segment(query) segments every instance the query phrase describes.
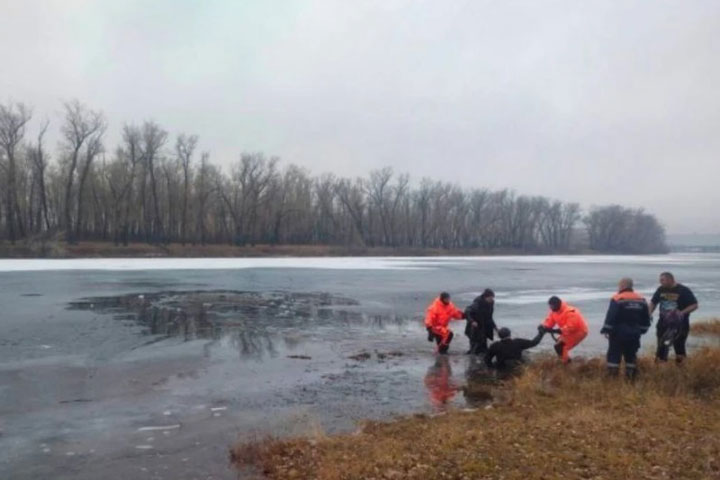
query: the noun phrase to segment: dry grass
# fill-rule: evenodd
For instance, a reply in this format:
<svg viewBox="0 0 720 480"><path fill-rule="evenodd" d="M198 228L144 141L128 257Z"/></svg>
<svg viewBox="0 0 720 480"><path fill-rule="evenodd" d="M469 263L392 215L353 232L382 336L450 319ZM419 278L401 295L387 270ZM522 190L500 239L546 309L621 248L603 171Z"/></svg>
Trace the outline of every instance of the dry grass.
<svg viewBox="0 0 720 480"><path fill-rule="evenodd" d="M720 336L720 318L716 318L712 319L704 320L697 322L691 323L691 332L698 335L707 335Z"/></svg>
<svg viewBox="0 0 720 480"><path fill-rule="evenodd" d="M493 393L494 407L470 412L456 411L437 417L417 415L387 423L369 422L356 434L328 437L270 440L237 446L231 454L237 465L254 465L270 479L523 479L703 479L720 478L720 348L707 348L693 354L681 368L673 364L654 365L647 357L641 361L641 376L635 384L629 384L622 379L607 379L602 361L578 362L566 369L553 359L542 359L527 369L526 373Z"/></svg>

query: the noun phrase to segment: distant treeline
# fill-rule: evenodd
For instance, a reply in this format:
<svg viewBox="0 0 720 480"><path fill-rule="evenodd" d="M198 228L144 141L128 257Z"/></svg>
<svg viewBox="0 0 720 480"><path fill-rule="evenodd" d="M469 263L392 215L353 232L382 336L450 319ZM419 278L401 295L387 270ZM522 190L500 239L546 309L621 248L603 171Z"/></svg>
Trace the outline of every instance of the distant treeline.
<svg viewBox="0 0 720 480"><path fill-rule="evenodd" d="M473 248L535 252L563 252L586 248L601 252L646 253L667 251L664 229L653 215L619 206L596 207L583 214L579 205L536 196L519 195L510 190L464 189L457 185L429 179L412 182L407 174L397 175L389 168L374 171L364 178L347 178L330 174L315 176L295 165L280 166L279 159L258 153L244 153L226 172L211 163L209 154L198 152L198 136L181 134L173 138L155 122L124 125L120 145L106 145L104 137L108 126L104 115L76 101L64 104L62 118L57 119L61 142L51 154L44 139L50 122L31 126L32 110L20 103L0 104L0 188L2 192L0 240L11 241L61 238L73 243L80 240L111 241L120 244L139 241L157 244L178 243L275 244L310 244L459 249Z"/></svg>

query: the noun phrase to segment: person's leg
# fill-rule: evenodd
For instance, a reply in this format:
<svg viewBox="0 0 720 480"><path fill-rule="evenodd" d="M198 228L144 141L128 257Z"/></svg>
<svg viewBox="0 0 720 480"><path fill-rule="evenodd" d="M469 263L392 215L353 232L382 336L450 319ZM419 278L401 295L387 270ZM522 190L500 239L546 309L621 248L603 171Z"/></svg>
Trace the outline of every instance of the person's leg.
<svg viewBox="0 0 720 480"><path fill-rule="evenodd" d="M477 328L475 347L474 354L485 354L487 350L487 338L485 330L484 325L480 324Z"/></svg>
<svg viewBox="0 0 720 480"><path fill-rule="evenodd" d="M633 338L635 337L626 339L623 346L623 355L625 359L625 370L626 378L631 381L635 380L637 376L637 353L640 346L639 338Z"/></svg>
<svg viewBox="0 0 720 480"><path fill-rule="evenodd" d="M669 348L664 344L663 339L666 332L666 328L662 325L662 320L660 320L657 327L657 343L656 356L655 358L656 362L663 361L661 362L666 362L668 359Z"/></svg>
<svg viewBox="0 0 720 480"><path fill-rule="evenodd" d="M469 341L469 348L466 354L473 354L475 350L475 339L476 331L475 333L476 328L471 325L470 320L468 320L468 324L465 331Z"/></svg>
<svg viewBox="0 0 720 480"><path fill-rule="evenodd" d="M685 359L687 355L686 350L686 343L688 336L688 331L684 329L676 338L673 343L673 349L675 353L675 359L678 364L682 364Z"/></svg>
<svg viewBox="0 0 720 480"><path fill-rule="evenodd" d="M555 343L554 348L555 352L557 353L558 357L562 358L565 345L563 341L559 340Z"/></svg>
<svg viewBox="0 0 720 480"><path fill-rule="evenodd" d="M569 352L583 340L587 336L587 332L581 332L573 335L564 336L560 337L563 342L563 351L562 355L563 363L569 363L570 359Z"/></svg>
<svg viewBox="0 0 720 480"><path fill-rule="evenodd" d="M609 376L614 377L618 376L621 359L622 352L619 340L614 336L610 336L608 343L608 348L606 357L607 363L607 371Z"/></svg>
<svg viewBox="0 0 720 480"><path fill-rule="evenodd" d="M451 341L453 337L453 332L448 329L450 328L444 327L440 327L437 332L440 337L440 340L438 344L438 352L442 354L447 353Z"/></svg>

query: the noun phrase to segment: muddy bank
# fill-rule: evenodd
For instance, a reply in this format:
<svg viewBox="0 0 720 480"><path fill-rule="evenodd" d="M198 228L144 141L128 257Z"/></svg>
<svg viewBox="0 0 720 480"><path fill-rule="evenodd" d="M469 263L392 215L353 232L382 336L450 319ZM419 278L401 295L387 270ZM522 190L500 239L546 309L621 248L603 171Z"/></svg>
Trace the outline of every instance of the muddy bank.
<svg viewBox="0 0 720 480"><path fill-rule="evenodd" d="M209 258L224 257L324 257L351 256L412 256L416 257L486 255L512 255L553 254L549 251L526 251L518 249L462 249L374 247L331 245L250 245L243 246L225 245L182 245L178 244L154 245L143 243L132 243L126 246L116 245L111 242L79 242L75 244L68 244L62 241L38 241L34 242L21 242L15 245L4 244L0 246L0 258L105 258L156 257L191 258L205 257ZM578 250L564 253L577 254L592 254L592 252Z"/></svg>

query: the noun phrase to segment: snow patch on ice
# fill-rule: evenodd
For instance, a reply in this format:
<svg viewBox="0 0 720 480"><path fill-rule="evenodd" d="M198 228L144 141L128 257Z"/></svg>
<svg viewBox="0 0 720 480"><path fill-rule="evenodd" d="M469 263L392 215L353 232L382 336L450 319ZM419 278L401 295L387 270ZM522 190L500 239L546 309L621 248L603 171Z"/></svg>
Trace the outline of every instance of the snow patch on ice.
<svg viewBox="0 0 720 480"><path fill-rule="evenodd" d="M579 255L525 256L449 257L289 257L277 258L273 257L257 258L126 258L90 259L6 259L0 260L0 272L31 271L90 270L129 271L164 270L225 270L261 268L294 268L348 270L409 270L430 269L451 265L493 262L510 262L522 264L573 263L578 264L637 264L688 265L699 263L720 263L720 255L708 254L673 254L671 255Z"/></svg>

